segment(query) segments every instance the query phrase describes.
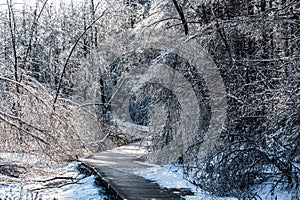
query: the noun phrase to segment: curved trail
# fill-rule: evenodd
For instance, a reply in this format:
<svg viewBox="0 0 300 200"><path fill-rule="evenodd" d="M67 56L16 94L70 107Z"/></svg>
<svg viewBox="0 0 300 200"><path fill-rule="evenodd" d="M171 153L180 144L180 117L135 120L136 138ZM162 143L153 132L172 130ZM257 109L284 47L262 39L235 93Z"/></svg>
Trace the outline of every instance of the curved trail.
<svg viewBox="0 0 300 200"><path fill-rule="evenodd" d="M80 161L95 169L98 174L102 179L102 180L115 194L118 199L139 200L161 200L159 199L177 200L182 199L179 195L174 193L170 190L161 187L156 183L134 174L135 171L152 167L149 165L147 165L140 162L141 158L145 153L146 149L139 143L134 143L127 145L116 148L115 149L97 153Z"/></svg>

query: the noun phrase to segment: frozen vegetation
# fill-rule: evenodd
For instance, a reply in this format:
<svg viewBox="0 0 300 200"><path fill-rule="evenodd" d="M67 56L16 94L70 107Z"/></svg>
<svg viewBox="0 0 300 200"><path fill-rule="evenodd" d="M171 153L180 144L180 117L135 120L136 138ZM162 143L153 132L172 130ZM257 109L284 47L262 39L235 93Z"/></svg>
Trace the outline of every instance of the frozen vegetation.
<svg viewBox="0 0 300 200"><path fill-rule="evenodd" d="M213 0L104 0L75 1L19 0L0 0L0 164L1 198L40 198L76 198L88 188L96 194L99 190L92 183L95 177L79 174L72 165L55 168L61 163L70 163L88 155L140 140L149 140L148 151L144 158L145 162L168 166L149 172L140 172L145 176L164 182L176 179L197 193L197 198L235 197L241 199L300 199L299 175L300 171L300 85L300 0L249 0L245 1ZM174 171L173 162L178 162L183 167ZM49 180L58 176L66 177L61 179Z"/></svg>
<svg viewBox="0 0 300 200"><path fill-rule="evenodd" d="M184 178L184 173L181 166L175 165L167 165L165 166L153 165L153 167L148 170L141 171L136 173L146 178L146 179L153 180L158 183L161 187L172 188L186 188L191 190L195 195L190 195L184 196L185 199L190 200L239 200L235 197L218 197L202 189L197 187L193 184L188 181ZM262 184L253 186L252 194L256 194L251 197L254 199L272 200L276 199L281 200L293 199L297 199L299 196L291 191L285 188L281 188L273 190L271 189L274 185L275 179L279 179L281 176L277 176Z"/></svg>
<svg viewBox="0 0 300 200"><path fill-rule="evenodd" d="M34 199L43 200L104 200L108 199L104 189L100 186L96 184L96 176L92 175L86 175L79 172L77 168L77 163L73 162L74 163L67 164L54 168L35 168L34 171L22 174L18 174L18 177L11 177L12 174L8 175L0 174L0 199L3 200L36 200ZM11 171L19 169L11 169Z"/></svg>

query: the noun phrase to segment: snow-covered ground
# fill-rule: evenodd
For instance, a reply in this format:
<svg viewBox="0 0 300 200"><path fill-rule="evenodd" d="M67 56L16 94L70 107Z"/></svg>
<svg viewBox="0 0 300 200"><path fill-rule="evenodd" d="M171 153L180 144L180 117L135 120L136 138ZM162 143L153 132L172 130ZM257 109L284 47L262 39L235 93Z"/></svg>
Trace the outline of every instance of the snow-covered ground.
<svg viewBox="0 0 300 200"><path fill-rule="evenodd" d="M172 165L160 166L153 165L153 167L142 171L136 172L137 174L154 181L163 187L168 188L190 188L193 193L194 191L195 196L185 196L185 199L190 200L237 200L237 198L231 197L217 197L197 187L189 182L183 178L183 172L181 167L176 166ZM270 181L268 184L264 183L255 187L255 191L257 199L270 200L278 199L279 200L285 200L300 199L299 195L294 193L297 191L288 191L283 189L279 187L275 191L271 193L271 189L274 184Z"/></svg>
<svg viewBox="0 0 300 200"><path fill-rule="evenodd" d="M172 165L160 166L156 165L152 165L153 167L146 170L136 172L137 175L140 175L148 179L152 180L156 182L161 186L167 188L190 188L193 193L196 195L192 196L185 196L185 199L190 200L212 200L210 199L217 200L237 200L237 198L222 198L218 197L218 198L198 188L183 178L183 173L182 168Z"/></svg>
<svg viewBox="0 0 300 200"><path fill-rule="evenodd" d="M6 176L0 174L0 200L4 200L8 199L13 200L34 200L32 199L46 200L106 200L110 199L105 192L103 188L95 184L96 176L87 176L79 172L76 167L78 163L74 162L52 169L45 169L41 168L42 172L35 171L31 173L29 172L17 178ZM185 196L185 199L190 200L237 200L237 198L231 197L223 198L212 195L205 191L198 188L183 178L183 172L181 167L172 165L161 166L155 165L150 165L153 167L134 172L137 173L136 174L155 181L163 187L170 188L188 188L196 195L192 196ZM271 200L278 199L283 200L298 199L294 191L290 192L279 188L272 193L270 193L272 185L272 181L268 184L264 184L257 186L255 190L259 197L256 199ZM52 179L56 177L53 181Z"/></svg>
<svg viewBox="0 0 300 200"><path fill-rule="evenodd" d="M103 189L95 184L95 176L85 176L84 174L80 174L76 167L77 163L70 163L70 164L56 169L57 173L56 172L52 173L48 176L40 176L33 179L24 178L23 180L18 178L6 177L2 175L0 177L0 199L23 200L32 200L34 199L45 200L100 200L109 199L105 193ZM55 177L61 177L54 180L50 180ZM49 180L42 183L41 181Z"/></svg>

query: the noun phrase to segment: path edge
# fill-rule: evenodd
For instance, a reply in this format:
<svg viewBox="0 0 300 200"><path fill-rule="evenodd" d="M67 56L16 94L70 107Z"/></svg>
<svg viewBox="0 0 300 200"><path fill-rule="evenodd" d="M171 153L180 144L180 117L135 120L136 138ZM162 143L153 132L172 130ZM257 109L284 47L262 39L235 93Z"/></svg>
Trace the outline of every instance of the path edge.
<svg viewBox="0 0 300 200"><path fill-rule="evenodd" d="M121 194L118 191L114 186L113 184L110 184L108 180L106 180L100 172L90 165L84 162L80 161L78 161L78 163L77 167L80 172L86 174L91 174L97 176L96 180L95 181L96 185L100 185L100 186L105 188L109 194L110 195L117 200L126 200L126 198Z"/></svg>

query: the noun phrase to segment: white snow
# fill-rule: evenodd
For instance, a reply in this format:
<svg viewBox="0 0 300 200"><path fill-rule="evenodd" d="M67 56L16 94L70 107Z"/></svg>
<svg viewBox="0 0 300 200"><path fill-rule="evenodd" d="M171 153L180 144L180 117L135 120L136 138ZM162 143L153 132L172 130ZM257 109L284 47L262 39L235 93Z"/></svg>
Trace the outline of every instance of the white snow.
<svg viewBox="0 0 300 200"><path fill-rule="evenodd" d="M151 165L154 167L140 171L136 172L137 175L141 175L147 179L152 180L158 183L161 187L170 188L190 188L193 193L194 191L195 195L193 196L185 196L184 198L188 200L208 200L212 199L217 200L237 200L237 198L223 198L214 196L205 191L198 188L194 185L183 178L183 172L181 167L176 166L172 165L161 166L155 165Z"/></svg>
<svg viewBox="0 0 300 200"><path fill-rule="evenodd" d="M102 200L107 199L107 197L102 189L94 183L96 177L92 175L92 176L85 177L85 175L79 173L76 168L76 163L72 163L58 170L67 172L58 176L63 177L69 177L76 178L76 180L81 180L76 183L69 184L64 186L60 187L49 188L41 190L31 190L41 188L46 188L48 184L52 182L41 183L36 180L45 180L57 176L54 173L52 177L38 177L37 179L29 181L25 180L20 182L15 179L10 179L10 181L1 180L5 178L0 176L0 198L13 199L20 199L24 200L35 199L51 200L55 199L62 200L83 200L81 199L90 200ZM67 181L69 183L72 181Z"/></svg>
<svg viewBox="0 0 300 200"><path fill-rule="evenodd" d="M95 176L90 176L86 177L82 174L80 174L76 168L77 163L73 162L63 167L56 168L54 172L47 173L47 175L43 175L37 174L34 179L29 179L25 176L20 180L15 178L7 177L0 175L0 199L16 199L27 200L36 199L51 200L55 199L60 200L99 200L110 199L104 193L103 189L95 184ZM162 187L169 188L188 188L196 195L192 196L185 196L184 198L188 200L237 200L237 198L231 197L224 198L222 197L217 197L195 186L183 178L183 172L182 167L174 165L158 166L159 165L148 164L151 168L145 168L134 173L156 182ZM279 187L275 189L275 191L271 193L272 186L275 181L270 180L269 182L256 186L255 191L260 198L265 200L282 199L286 200L297 199L298 194L297 193L285 190ZM57 188L50 188L43 190L39 190L31 191L32 189L45 188L48 184L53 182L49 181L45 183L38 182L38 180L46 180L57 176L62 177L72 177L76 180L80 180L76 183L67 185ZM275 179L281 177L273 177Z"/></svg>
<svg viewBox="0 0 300 200"><path fill-rule="evenodd" d="M196 194L193 196L185 196L185 199L190 200L211 200L209 199L218 200L238 200L234 197L218 197L211 194L197 187L183 178L183 171L181 166L168 165L164 166L150 165L154 167L135 172L140 175L146 178L154 181L158 183L161 187L170 188L189 188ZM283 200L299 199L299 194L295 191L288 191L281 187L276 188L274 192L270 192L274 184L275 180L271 180L255 187L255 193L261 198L256 199L271 200L278 199Z"/></svg>

